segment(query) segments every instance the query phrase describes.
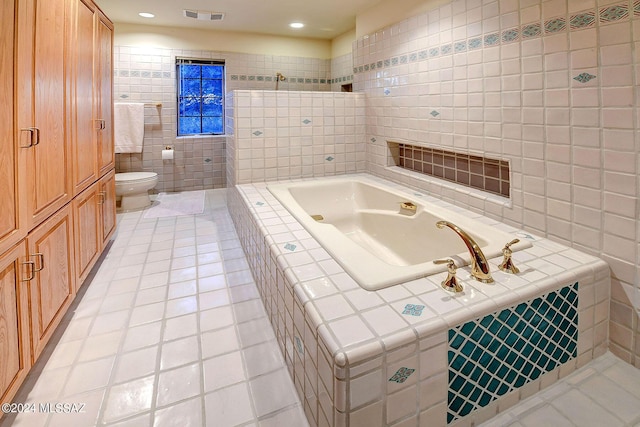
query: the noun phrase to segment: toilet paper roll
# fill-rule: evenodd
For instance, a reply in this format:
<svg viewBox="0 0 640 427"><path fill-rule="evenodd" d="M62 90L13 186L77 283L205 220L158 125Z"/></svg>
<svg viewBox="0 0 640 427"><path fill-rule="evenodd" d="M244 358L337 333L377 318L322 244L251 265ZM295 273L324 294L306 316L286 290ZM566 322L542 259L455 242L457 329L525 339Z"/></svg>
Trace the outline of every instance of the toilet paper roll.
<svg viewBox="0 0 640 427"><path fill-rule="evenodd" d="M174 150L170 149L163 149L162 152L162 160L173 160L174 156Z"/></svg>

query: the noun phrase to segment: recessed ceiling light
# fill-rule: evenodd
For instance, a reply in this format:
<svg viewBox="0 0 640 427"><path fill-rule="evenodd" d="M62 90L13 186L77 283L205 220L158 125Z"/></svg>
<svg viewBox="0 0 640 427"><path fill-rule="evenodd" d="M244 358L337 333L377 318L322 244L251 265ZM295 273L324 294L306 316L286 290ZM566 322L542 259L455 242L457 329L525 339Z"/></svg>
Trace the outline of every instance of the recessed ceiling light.
<svg viewBox="0 0 640 427"><path fill-rule="evenodd" d="M304 26L304 24L299 22L294 22L289 24L291 28L297 29L305 27Z"/></svg>
<svg viewBox="0 0 640 427"><path fill-rule="evenodd" d="M138 15L144 18L154 18L155 16L154 14L146 12L140 12Z"/></svg>

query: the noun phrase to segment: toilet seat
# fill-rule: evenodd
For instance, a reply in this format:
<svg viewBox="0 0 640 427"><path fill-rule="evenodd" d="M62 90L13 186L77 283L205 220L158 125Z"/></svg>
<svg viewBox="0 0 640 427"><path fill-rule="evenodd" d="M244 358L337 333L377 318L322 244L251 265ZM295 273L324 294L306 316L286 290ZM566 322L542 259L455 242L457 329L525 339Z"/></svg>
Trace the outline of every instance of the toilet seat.
<svg viewBox="0 0 640 427"><path fill-rule="evenodd" d="M153 180L157 178L157 173L153 172L127 172L123 173L115 173L115 179L116 183L126 184L128 183L135 182L140 183Z"/></svg>

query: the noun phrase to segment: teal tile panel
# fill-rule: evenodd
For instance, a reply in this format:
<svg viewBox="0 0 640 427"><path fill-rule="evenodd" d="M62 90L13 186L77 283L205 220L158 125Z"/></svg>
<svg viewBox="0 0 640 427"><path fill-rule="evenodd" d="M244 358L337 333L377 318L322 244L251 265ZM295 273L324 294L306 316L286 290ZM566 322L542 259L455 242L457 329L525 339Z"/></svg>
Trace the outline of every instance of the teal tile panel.
<svg viewBox="0 0 640 427"><path fill-rule="evenodd" d="M469 414L474 410L485 406L504 394L523 386L577 356L578 324L578 282L534 299L466 323L449 330L448 370L449 381L447 422L450 423Z"/></svg>

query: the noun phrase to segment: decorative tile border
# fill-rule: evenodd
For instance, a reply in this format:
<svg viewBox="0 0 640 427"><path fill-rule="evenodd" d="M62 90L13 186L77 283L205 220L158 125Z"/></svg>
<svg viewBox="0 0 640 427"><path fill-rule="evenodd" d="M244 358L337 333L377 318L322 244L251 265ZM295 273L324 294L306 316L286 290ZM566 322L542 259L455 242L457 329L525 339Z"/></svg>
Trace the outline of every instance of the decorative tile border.
<svg viewBox="0 0 640 427"><path fill-rule="evenodd" d="M595 12L587 12L583 13L576 14L571 16L569 21L571 30L581 29L594 27L596 22Z"/></svg>
<svg viewBox="0 0 640 427"><path fill-rule="evenodd" d="M336 83L340 81L347 81L347 77L335 78L336 79L314 78L306 78L292 77L288 77L281 83L286 84L286 83L295 84L331 84ZM272 76L258 75L247 75L231 74L226 76L233 81L248 81L271 82L276 80Z"/></svg>
<svg viewBox="0 0 640 427"><path fill-rule="evenodd" d="M407 57L409 62L422 61L440 56L462 53L485 47L491 47L508 44L543 36L561 33L567 31L576 31L595 27L597 25L605 25L627 19L631 16L640 17L640 0L636 0L632 3L622 3L601 8L583 11L565 16L559 16L540 22L529 23L499 32L493 32L463 40L457 40L452 43L447 43L439 46L435 46L403 55L382 60L367 65L353 66L354 75L374 70L407 63Z"/></svg>
<svg viewBox="0 0 640 427"><path fill-rule="evenodd" d="M619 21L625 19L629 17L629 8L627 4L622 4L618 5L614 5L599 9L599 21L602 25L602 23L609 23Z"/></svg>

